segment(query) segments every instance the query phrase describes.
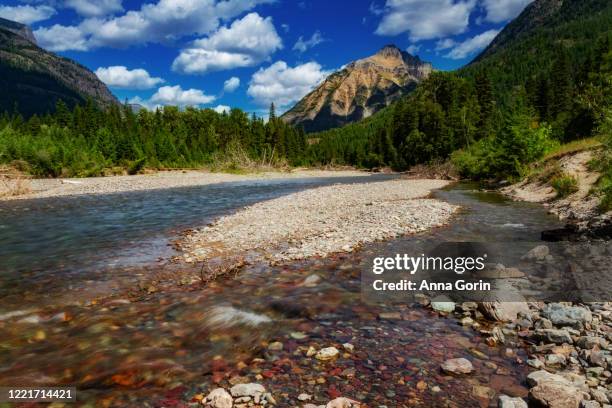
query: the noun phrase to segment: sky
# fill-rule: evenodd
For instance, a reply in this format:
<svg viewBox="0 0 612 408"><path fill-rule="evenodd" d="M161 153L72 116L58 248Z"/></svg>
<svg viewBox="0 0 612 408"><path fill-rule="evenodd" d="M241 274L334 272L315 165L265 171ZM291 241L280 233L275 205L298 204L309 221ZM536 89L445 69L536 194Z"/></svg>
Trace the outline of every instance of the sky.
<svg viewBox="0 0 612 408"><path fill-rule="evenodd" d="M289 109L330 74L350 62L373 54L387 44L393 44L433 64L436 69L451 70L466 64L480 52L510 20L519 14L531 0L207 0L0 0L0 16L30 25L40 46L48 50L75 60L95 72L119 99L153 108L166 105L209 107L221 111L234 106L263 117L272 101L280 112Z"/></svg>

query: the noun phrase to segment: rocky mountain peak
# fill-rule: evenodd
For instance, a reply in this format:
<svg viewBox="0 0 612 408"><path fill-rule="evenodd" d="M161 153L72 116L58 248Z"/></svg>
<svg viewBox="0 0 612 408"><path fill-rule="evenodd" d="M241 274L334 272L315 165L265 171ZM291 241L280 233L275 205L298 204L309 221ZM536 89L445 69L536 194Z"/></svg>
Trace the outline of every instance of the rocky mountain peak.
<svg viewBox="0 0 612 408"><path fill-rule="evenodd" d="M380 110L415 88L417 83L429 76L433 69L431 65L393 45L387 45L371 56L350 63L343 69L332 74L318 87L282 116L286 122L304 127L306 131L318 131L336 127L368 117Z"/></svg>
<svg viewBox="0 0 612 408"><path fill-rule="evenodd" d="M29 26L10 20L5 19L0 17L0 28L11 32L36 45L36 40L34 36L32 31Z"/></svg>
<svg viewBox="0 0 612 408"><path fill-rule="evenodd" d="M398 47L393 44L388 44L390 45L386 45L378 51L375 55L378 56L389 58L402 58L402 52Z"/></svg>

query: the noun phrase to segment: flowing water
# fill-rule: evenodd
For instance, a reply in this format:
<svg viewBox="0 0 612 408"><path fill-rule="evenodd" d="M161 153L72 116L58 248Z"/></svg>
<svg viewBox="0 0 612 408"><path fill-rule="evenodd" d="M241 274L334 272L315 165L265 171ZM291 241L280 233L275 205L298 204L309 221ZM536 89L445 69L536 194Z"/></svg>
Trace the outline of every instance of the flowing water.
<svg viewBox="0 0 612 408"><path fill-rule="evenodd" d="M298 393L309 393L319 405L340 394L366 402L371 406L408 406L485 407L494 402L491 392L525 397L523 351L490 347L472 330L415 305L366 304L361 300L360 274L373 256L404 252L426 240L502 242L539 240L541 230L555 228L559 223L538 206L507 201L496 194L479 192L469 185L459 185L435 193L436 197L464 207L451 226L422 234L369 245L354 253L272 267L251 264L234 279L221 280L205 287L197 283L173 283L160 290L129 290L129 283L160 271L155 258L173 254L167 243L181 229L196 226L250 203L307 188L339 182L364 182L355 179L307 180L253 182L100 197L45 200L1 204L0 221L0 279L0 385L75 385L81 406L187 406L191 398L218 385L228 387L231 383L247 380L264 384L283 407L303 405L296 400ZM450 357L466 357L473 361L477 373L469 378L442 376L438 364ZM353 352L343 352L335 362L323 363L306 355L307 348L340 347L347 342L354 346ZM319 275L321 282L313 286L302 284L309 275ZM276 340L283 343L282 350L268 351L266 345ZM185 277L198 271L177 268L171 273Z"/></svg>

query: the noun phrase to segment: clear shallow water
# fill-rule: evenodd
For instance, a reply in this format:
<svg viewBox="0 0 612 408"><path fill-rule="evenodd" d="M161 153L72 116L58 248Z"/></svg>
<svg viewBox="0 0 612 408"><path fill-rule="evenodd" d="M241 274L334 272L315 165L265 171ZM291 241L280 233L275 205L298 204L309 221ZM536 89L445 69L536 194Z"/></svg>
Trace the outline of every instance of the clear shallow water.
<svg viewBox="0 0 612 408"><path fill-rule="evenodd" d="M313 187L342 183L368 182L386 180L394 176L375 175L370 177L284 179L258 180L182 188L101 195L0 202L0 298L7 290L28 285L41 286L47 290L51 287L66 284L67 278L72 286L89 279L100 279L101 271L121 267L150 264L160 257L167 257L173 253L167 239L186 229L204 225L219 216L253 203Z"/></svg>
<svg viewBox="0 0 612 408"><path fill-rule="evenodd" d="M11 260L11 269L2 269L3 286L20 296L11 296L10 310L30 310L19 316L0 318L0 385L76 385L82 406L186 406L186 401L219 385L228 388L231 380L239 377L264 384L277 398L280 407L298 406L297 395L303 392L313 395L313 402L322 405L338 394L356 398L370 406L459 407L483 407L495 402L475 398L471 387L486 386L498 393L525 397L527 390L522 382L528 368L500 348L487 346L477 332L414 305L363 304L359 277L374 256L413 251L425 241L511 242L539 240L541 230L557 227L558 222L538 206L507 201L495 194L479 193L470 185L459 185L434 195L465 208L449 227L370 245L357 252L272 267L251 264L234 279L222 280L208 287L193 284L135 296L120 292L95 304L70 304L59 301L52 285L73 280L111 279L113 267L102 276L96 275L97 266L108 256L121 260L135 253L138 263L150 263L173 231L201 224L209 219L252 202L340 179L265 182L259 185L222 185L138 195L97 197L85 199L21 203L2 212L3 224L13 231L26 219L31 240L16 234L2 233L1 238L14 246L15 254L2 246L2 256ZM355 351L325 365L305 356L306 348L340 347L345 341L355 345ZM472 360L477 372L468 378L442 376L438 367L446 358L466 357ZM212 324L220 309L249 312L272 321L253 328L235 313L226 313L222 323ZM40 281L47 282L51 303L42 304L42 286L33 294L23 288ZM304 277L318 273L322 282L312 288L302 285ZM272 354L265 349L269 341L283 341L283 350ZM380 313L400 312L401 320L380 319ZM7 285L7 277L20 276ZM518 349L518 356L525 360L525 353ZM148 273L136 267L132 273ZM294 331L305 335L296 340ZM28 268L38 271L29 276Z"/></svg>

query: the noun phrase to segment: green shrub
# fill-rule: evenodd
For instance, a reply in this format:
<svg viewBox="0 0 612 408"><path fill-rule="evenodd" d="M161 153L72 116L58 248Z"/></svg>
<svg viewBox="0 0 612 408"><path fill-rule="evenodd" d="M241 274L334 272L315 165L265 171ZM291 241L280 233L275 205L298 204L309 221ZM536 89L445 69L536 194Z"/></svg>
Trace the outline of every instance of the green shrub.
<svg viewBox="0 0 612 408"><path fill-rule="evenodd" d="M563 198L568 196L578 191L578 182L576 178L570 175L566 174L562 174L553 178L550 183L552 187L553 187L557 194L557 198Z"/></svg>
<svg viewBox="0 0 612 408"><path fill-rule="evenodd" d="M483 138L469 148L454 153L451 158L453 163L457 168L462 176L474 179L501 179L508 178L512 179L523 177L527 172L527 165L541 158L548 152L558 146L558 142L552 139L550 126L544 125L536 126L529 115L523 114L518 114L508 118L506 127L498 135Z"/></svg>
<svg viewBox="0 0 612 408"><path fill-rule="evenodd" d="M599 181L598 180L597 190L602 196L601 204L600 205L602 211L608 211L612 210L612 108L608 108L599 127L598 132L604 144L604 148L600 156L596 162L595 167L602 175Z"/></svg>

